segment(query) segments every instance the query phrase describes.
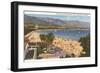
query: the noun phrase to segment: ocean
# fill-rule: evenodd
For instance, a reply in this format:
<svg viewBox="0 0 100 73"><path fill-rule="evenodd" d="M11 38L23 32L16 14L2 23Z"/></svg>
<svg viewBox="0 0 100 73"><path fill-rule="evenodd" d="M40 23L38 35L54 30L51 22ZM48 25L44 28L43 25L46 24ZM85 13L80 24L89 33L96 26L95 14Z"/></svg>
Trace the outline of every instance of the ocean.
<svg viewBox="0 0 100 73"><path fill-rule="evenodd" d="M88 29L37 29L39 30L34 30L37 32L41 34L47 34L51 32L57 37L64 39L67 39L78 40L82 37L87 36L89 33L90 35L90 30Z"/></svg>

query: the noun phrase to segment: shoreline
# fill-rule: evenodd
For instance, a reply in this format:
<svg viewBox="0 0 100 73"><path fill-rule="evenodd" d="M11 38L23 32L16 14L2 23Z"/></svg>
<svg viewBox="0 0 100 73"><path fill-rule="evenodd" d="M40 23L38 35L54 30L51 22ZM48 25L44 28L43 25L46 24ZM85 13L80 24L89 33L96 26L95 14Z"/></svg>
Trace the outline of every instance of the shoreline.
<svg viewBox="0 0 100 73"><path fill-rule="evenodd" d="M45 30L46 29L46 30L55 29L59 30L62 29L66 29L71 30L69 29L74 30L89 30L89 28L38 28L38 29L32 29L35 30L39 30L40 29L41 31L41 29Z"/></svg>

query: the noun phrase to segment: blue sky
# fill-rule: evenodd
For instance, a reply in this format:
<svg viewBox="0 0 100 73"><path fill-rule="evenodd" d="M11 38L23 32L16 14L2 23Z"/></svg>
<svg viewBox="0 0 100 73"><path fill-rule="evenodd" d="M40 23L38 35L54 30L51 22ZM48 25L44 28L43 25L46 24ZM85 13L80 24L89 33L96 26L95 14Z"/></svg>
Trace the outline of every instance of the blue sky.
<svg viewBox="0 0 100 73"><path fill-rule="evenodd" d="M77 21L90 22L90 16L84 15L85 16L81 15L83 16L77 15L72 15L74 16L70 15L65 15L67 16L61 15L51 15L39 14L26 14L29 16L42 17L57 18L56 19L68 20Z"/></svg>

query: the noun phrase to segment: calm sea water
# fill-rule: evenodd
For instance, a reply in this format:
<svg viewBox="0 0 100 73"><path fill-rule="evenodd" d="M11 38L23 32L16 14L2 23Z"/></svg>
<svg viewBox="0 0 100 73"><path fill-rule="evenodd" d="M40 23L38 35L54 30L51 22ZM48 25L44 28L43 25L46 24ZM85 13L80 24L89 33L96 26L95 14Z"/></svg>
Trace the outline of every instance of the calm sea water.
<svg viewBox="0 0 100 73"><path fill-rule="evenodd" d="M89 29L85 30L87 29L40 29L35 31L39 32L37 33L46 34L52 32L55 36L65 39L79 40L80 38L89 34L90 34L90 30Z"/></svg>

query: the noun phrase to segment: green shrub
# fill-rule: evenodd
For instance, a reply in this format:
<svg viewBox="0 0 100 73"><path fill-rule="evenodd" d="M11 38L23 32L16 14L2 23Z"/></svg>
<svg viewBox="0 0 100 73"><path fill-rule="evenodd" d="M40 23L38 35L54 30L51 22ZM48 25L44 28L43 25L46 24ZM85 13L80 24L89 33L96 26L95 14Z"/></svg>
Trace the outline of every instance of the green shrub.
<svg viewBox="0 0 100 73"><path fill-rule="evenodd" d="M47 34L47 42L51 44L55 37L53 33L51 32Z"/></svg>
<svg viewBox="0 0 100 73"><path fill-rule="evenodd" d="M48 43L50 43L50 45L55 37L53 33L51 32L47 34L40 34L40 39L45 42Z"/></svg>
<svg viewBox="0 0 100 73"><path fill-rule="evenodd" d="M81 46L85 49L82 51L85 51L87 53L80 56L85 57L89 57L90 55L90 35L86 35L88 36L82 37L80 38L79 42L81 42Z"/></svg>
<svg viewBox="0 0 100 73"><path fill-rule="evenodd" d="M53 33L51 32L47 34L40 34L40 39L45 43L41 45L40 46L41 49L40 50L41 52L46 51L48 50L46 49L50 48L49 45L51 45L53 40L55 37ZM42 49L45 48L45 50Z"/></svg>

